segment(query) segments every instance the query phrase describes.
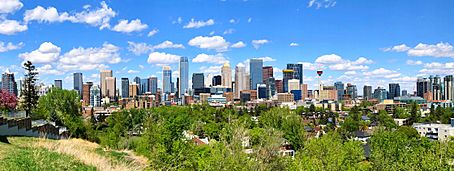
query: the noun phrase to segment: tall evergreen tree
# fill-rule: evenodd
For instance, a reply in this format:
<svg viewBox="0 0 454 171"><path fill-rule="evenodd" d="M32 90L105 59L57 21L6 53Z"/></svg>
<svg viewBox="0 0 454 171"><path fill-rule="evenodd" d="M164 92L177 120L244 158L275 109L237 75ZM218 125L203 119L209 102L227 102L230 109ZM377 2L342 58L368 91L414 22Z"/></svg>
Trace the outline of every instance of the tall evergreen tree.
<svg viewBox="0 0 454 171"><path fill-rule="evenodd" d="M23 64L23 67L26 71L24 75L25 76L23 86L21 91L21 95L23 99L23 107L26 112L26 117L30 116L31 112L37 105L38 99L39 97L36 89L36 85L38 73L36 70L35 66L29 61L28 61Z"/></svg>

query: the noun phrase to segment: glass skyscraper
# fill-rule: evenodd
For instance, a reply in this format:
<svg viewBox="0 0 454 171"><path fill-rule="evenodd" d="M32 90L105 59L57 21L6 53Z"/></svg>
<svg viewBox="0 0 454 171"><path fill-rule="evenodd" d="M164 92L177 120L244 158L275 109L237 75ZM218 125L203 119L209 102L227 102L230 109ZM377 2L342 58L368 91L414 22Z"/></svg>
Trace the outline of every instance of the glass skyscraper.
<svg viewBox="0 0 454 171"><path fill-rule="evenodd" d="M124 98L128 98L129 96L129 79L127 78L121 78L121 97Z"/></svg>
<svg viewBox="0 0 454 171"><path fill-rule="evenodd" d="M394 99L394 97L399 97L400 95L400 85L397 83L390 83L389 86L389 93L388 98L390 99Z"/></svg>
<svg viewBox="0 0 454 171"><path fill-rule="evenodd" d="M337 96L338 100L337 98L338 101L343 100L344 92L344 84L341 82L339 81L334 83L334 87L336 88L337 92Z"/></svg>
<svg viewBox="0 0 454 171"><path fill-rule="evenodd" d="M204 74L202 73L193 73L192 78L192 89L195 89L204 88Z"/></svg>
<svg viewBox="0 0 454 171"><path fill-rule="evenodd" d="M73 76L74 90L77 90L78 93L81 98L84 98L82 97L83 83L83 78L82 73L74 73Z"/></svg>
<svg viewBox="0 0 454 171"><path fill-rule="evenodd" d="M171 67L169 66L164 66L163 69L162 85L163 93L164 93L168 94L172 92L172 74Z"/></svg>
<svg viewBox="0 0 454 171"><path fill-rule="evenodd" d="M261 59L250 59L250 80L251 85L250 86L252 90L256 90L257 88L257 84L261 84L263 81L263 60Z"/></svg>
<svg viewBox="0 0 454 171"><path fill-rule="evenodd" d="M178 84L179 89L178 91L180 95L181 98L183 98L185 93L188 91L188 86L189 82L188 78L189 73L188 58L186 57L182 57L180 58L179 69L179 86ZM184 100L181 101L184 102Z"/></svg>
<svg viewBox="0 0 454 171"><path fill-rule="evenodd" d="M154 94L158 93L157 92L158 86L157 87L158 82L158 78L156 77L150 77L149 80L149 84L150 88L149 88L151 93Z"/></svg>
<svg viewBox="0 0 454 171"><path fill-rule="evenodd" d="M299 79L301 85L302 83L303 85L303 64L287 64L287 69L288 69L295 71L293 73L293 79Z"/></svg>

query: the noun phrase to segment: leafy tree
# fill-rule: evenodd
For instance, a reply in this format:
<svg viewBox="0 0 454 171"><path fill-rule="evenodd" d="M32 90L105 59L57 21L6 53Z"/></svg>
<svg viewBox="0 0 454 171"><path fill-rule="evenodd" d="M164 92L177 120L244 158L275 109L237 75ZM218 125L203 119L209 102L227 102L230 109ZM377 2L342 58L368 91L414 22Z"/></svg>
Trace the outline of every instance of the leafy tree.
<svg viewBox="0 0 454 171"><path fill-rule="evenodd" d="M418 104L416 102L412 102L414 103L411 103L410 108L410 115L409 124L412 125L414 123L419 121L421 117L421 113L420 115Z"/></svg>
<svg viewBox="0 0 454 171"><path fill-rule="evenodd" d="M17 103L17 99L15 95L6 90L2 89L0 89L0 111L5 111L14 110L16 107Z"/></svg>
<svg viewBox="0 0 454 171"><path fill-rule="evenodd" d="M376 120L379 124L379 125L383 126L388 129L396 128L397 126L392 117L384 110L380 110L377 116Z"/></svg>
<svg viewBox="0 0 454 171"><path fill-rule="evenodd" d="M394 113L393 118L404 119L406 119L410 117L410 113L405 109L407 108L403 108L399 107L395 109Z"/></svg>
<svg viewBox="0 0 454 171"><path fill-rule="evenodd" d="M409 138L419 138L420 136L415 128L407 126L402 126L398 127L396 131L400 133L401 133Z"/></svg>
<svg viewBox="0 0 454 171"><path fill-rule="evenodd" d="M30 116L31 112L37 105L39 96L38 95L36 88L36 84L38 73L35 67L30 61L26 61L23 65L23 67L26 71L24 76L25 76L22 90L21 95L24 101L23 106L22 106L26 113L26 117Z"/></svg>

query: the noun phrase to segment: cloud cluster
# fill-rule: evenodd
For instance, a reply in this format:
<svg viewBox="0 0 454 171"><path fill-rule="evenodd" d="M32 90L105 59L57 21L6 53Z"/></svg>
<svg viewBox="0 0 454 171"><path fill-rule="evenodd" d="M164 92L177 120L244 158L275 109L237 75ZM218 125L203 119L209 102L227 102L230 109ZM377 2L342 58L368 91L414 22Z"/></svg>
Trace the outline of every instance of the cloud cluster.
<svg viewBox="0 0 454 171"><path fill-rule="evenodd" d="M0 34L9 35L13 35L19 32L22 32L27 30L28 28L28 26L20 23L17 21L16 20L0 19Z"/></svg>
<svg viewBox="0 0 454 171"><path fill-rule="evenodd" d="M206 36L197 36L190 40L188 43L190 46L194 46L202 49L215 50L219 52L222 52L227 51L228 48L230 43L226 41L223 37L219 36L210 36L212 37Z"/></svg>
<svg viewBox="0 0 454 171"><path fill-rule="evenodd" d="M61 51L61 48L57 46L50 42L43 42L39 47L39 48L31 52L28 52L19 54L20 59L21 58L25 61L30 61L33 63L44 64L53 63L51 62L57 61Z"/></svg>
<svg viewBox="0 0 454 171"><path fill-rule="evenodd" d="M143 24L140 19L137 19L129 21L127 20L120 20L117 25L114 26L112 30L119 32L128 33L141 31L147 28L148 28L148 26L147 24Z"/></svg>
<svg viewBox="0 0 454 171"><path fill-rule="evenodd" d="M213 19L209 19L205 21L195 21L193 17L190 21L190 22L183 26L183 28L199 28L207 26L210 26L215 24L215 21Z"/></svg>
<svg viewBox="0 0 454 171"><path fill-rule="evenodd" d="M178 48L185 48L184 45L180 44L176 44L170 41L167 40L157 45L150 45L146 43L139 43L128 41L128 50L136 55L146 54L147 53L156 50L154 49L159 49Z"/></svg>
<svg viewBox="0 0 454 171"><path fill-rule="evenodd" d="M380 68L369 72L364 72L363 75L366 76L374 77L379 78L395 78L400 76L402 74L396 71L390 70L384 68Z"/></svg>
<svg viewBox="0 0 454 171"><path fill-rule="evenodd" d="M335 54L330 54L328 55L323 55L319 57L315 60L316 63L324 65L328 65L328 68L332 70L341 71L362 70L367 70L369 67L365 64L369 64L373 63L373 61L364 57L359 57L357 60L353 61L348 60L344 59L340 56Z"/></svg>
<svg viewBox="0 0 454 171"><path fill-rule="evenodd" d="M211 63L222 64L229 61L223 56L224 55L219 53L215 55L208 55L204 53L200 54L198 54L192 61L192 62L199 63Z"/></svg>
<svg viewBox="0 0 454 171"><path fill-rule="evenodd" d="M447 57L454 58L454 48L451 44L443 42L439 42L441 43L433 44L427 44L421 43L417 44L414 48L408 46L404 44L398 45L388 48L384 48L383 51L388 52L406 52L408 56L415 56L419 57L423 56L432 57Z"/></svg>
<svg viewBox="0 0 454 171"><path fill-rule="evenodd" d="M270 42L270 41L265 39L261 39L259 40L252 40L252 43L253 47L257 49L261 46Z"/></svg>
<svg viewBox="0 0 454 171"><path fill-rule="evenodd" d="M12 13L22 8L23 7L23 3L22 3L18 0L2 0L0 4L0 13Z"/></svg>
<svg viewBox="0 0 454 171"><path fill-rule="evenodd" d="M308 3L308 8L315 7L317 9L323 8L327 8L334 7L335 6L337 2L334 0L310 0Z"/></svg>
<svg viewBox="0 0 454 171"><path fill-rule="evenodd" d="M230 47L233 48L242 48L246 46L246 44L242 41L238 41L238 42L231 45Z"/></svg>
<svg viewBox="0 0 454 171"><path fill-rule="evenodd" d="M159 64L157 65L167 64L178 63L180 59L181 56L172 54L170 54L162 52L152 52L151 54L150 52L147 62L150 64Z"/></svg>
<svg viewBox="0 0 454 171"><path fill-rule="evenodd" d="M6 43L1 41L0 42L0 53L3 52L5 52L13 50L21 49L24 45L24 43L23 42L17 43L19 44L14 44L11 42Z"/></svg>

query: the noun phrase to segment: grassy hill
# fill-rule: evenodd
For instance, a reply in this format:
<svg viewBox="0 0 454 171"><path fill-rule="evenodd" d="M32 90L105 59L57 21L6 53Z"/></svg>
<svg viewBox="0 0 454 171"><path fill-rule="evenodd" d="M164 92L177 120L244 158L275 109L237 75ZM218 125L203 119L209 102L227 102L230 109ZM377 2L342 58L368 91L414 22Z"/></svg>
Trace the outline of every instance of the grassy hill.
<svg viewBox="0 0 454 171"><path fill-rule="evenodd" d="M129 151L120 151L108 150L101 148L98 144L79 139L59 140L53 140L37 138L21 137L8 137L10 144L0 143L0 170L70 170L144 170L147 164L147 159L141 156L137 156L133 153Z"/></svg>

